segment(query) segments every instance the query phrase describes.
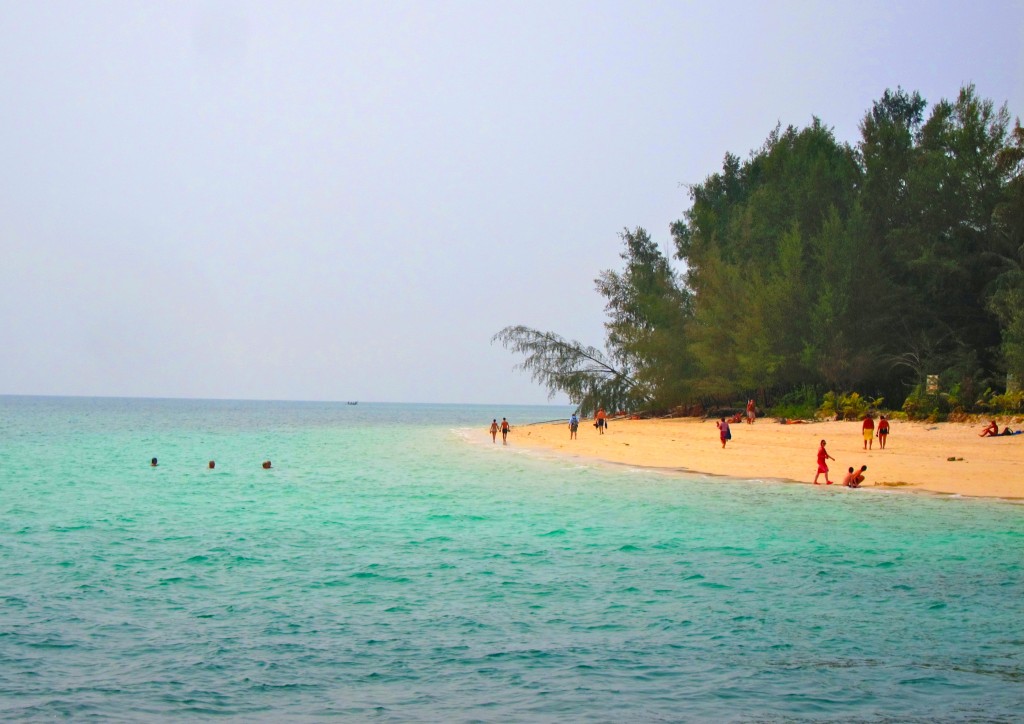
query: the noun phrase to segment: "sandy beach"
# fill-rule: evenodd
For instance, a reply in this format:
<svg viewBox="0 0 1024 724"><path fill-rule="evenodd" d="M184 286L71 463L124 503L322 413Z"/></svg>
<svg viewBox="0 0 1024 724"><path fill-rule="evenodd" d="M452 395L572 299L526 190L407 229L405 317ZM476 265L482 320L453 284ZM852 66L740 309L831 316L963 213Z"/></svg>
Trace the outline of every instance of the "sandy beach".
<svg viewBox="0 0 1024 724"><path fill-rule="evenodd" d="M864 488L895 489L967 496L1024 499L1024 435L990 438L979 437L983 424L892 421L890 438L884 451L874 438L872 450L864 451L860 422L811 422L804 424L782 424L770 418L759 418L754 424L732 423L732 438L723 450L714 419L675 418L651 420L612 419L604 436L598 433L591 420L582 420L576 440L570 440L567 422L514 426L508 444L583 458L636 466L681 470L743 478L770 479L811 484L817 469L816 454L821 438L836 461L828 461L830 479L838 486L849 467L868 466ZM999 423L1017 429L1016 422Z"/></svg>

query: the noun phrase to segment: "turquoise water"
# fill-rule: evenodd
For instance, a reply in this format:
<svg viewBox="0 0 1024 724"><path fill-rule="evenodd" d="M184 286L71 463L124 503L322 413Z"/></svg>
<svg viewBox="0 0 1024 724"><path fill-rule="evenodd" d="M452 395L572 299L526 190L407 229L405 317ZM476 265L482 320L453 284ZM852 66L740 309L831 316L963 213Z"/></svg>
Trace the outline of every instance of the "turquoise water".
<svg viewBox="0 0 1024 724"><path fill-rule="evenodd" d="M1024 506L1003 502L954 499L664 474L550 458L508 447L465 434L505 415L514 424L566 416L562 408L32 398L0 397L0 719L72 718L79 720L233 719L251 721L341 719L394 721L965 720L1019 721L1024 702Z"/></svg>

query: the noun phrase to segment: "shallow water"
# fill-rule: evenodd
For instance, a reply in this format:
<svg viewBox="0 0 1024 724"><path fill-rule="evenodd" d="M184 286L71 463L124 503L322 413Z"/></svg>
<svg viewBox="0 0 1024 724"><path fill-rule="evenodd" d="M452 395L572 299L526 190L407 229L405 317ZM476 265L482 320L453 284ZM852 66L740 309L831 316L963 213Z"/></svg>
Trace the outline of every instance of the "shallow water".
<svg viewBox="0 0 1024 724"><path fill-rule="evenodd" d="M130 721L171 718L549 721L780 720L1019 720L1024 694L1024 505L665 474L548 458L507 447L464 434L506 414L514 424L568 416L562 408L34 398L0 397L0 717L7 720L61 717Z"/></svg>

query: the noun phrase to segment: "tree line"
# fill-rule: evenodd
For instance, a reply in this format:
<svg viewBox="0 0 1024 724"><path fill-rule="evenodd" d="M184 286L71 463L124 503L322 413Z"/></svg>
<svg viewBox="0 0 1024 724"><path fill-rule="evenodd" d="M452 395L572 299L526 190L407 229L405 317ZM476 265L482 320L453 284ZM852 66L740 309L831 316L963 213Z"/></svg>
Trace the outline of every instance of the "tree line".
<svg viewBox="0 0 1024 724"><path fill-rule="evenodd" d="M861 119L858 144L841 143L817 117L806 127L776 127L745 160L726 152L721 169L689 188L690 208L670 227L679 273L644 228L622 231L624 269L602 271L594 283L607 304L605 350L522 326L505 327L494 338L524 358L521 365L553 395L563 391L585 415L597 408L655 411L712 409L755 396L764 407L793 396L852 391L921 409L975 409L1002 393L1004 404L1022 404L1013 381L1024 379L1024 131L1007 109L979 96L970 84L953 101L943 100L930 107L919 93L888 89Z"/></svg>

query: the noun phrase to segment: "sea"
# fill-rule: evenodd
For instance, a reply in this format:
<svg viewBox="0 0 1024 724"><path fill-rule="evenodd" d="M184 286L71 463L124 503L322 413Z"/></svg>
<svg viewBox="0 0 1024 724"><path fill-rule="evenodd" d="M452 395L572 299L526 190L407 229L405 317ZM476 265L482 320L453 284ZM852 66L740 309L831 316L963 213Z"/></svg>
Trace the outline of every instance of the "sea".
<svg viewBox="0 0 1024 724"><path fill-rule="evenodd" d="M1021 721L1024 716L1024 505L1009 501L832 488L625 467L528 451L517 444L525 424L569 417L568 407L24 397L0 396L0 721L104 721L657 722L692 721ZM504 415L513 425L507 445L492 442L486 428Z"/></svg>

